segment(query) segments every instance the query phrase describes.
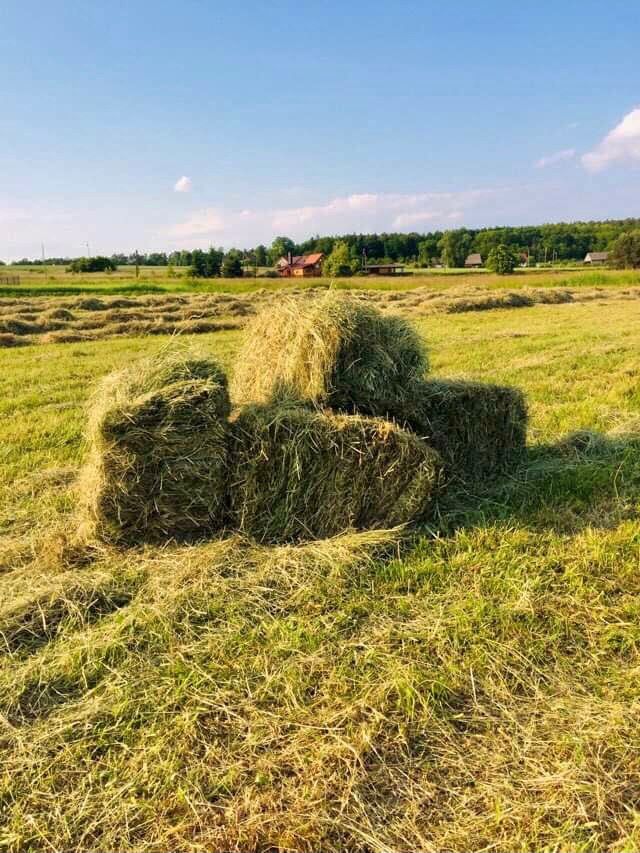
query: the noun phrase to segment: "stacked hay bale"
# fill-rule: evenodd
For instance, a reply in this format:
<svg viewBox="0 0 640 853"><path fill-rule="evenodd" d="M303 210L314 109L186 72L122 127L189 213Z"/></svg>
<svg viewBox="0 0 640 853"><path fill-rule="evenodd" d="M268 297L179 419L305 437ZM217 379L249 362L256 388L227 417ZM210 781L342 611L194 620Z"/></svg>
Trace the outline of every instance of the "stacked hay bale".
<svg viewBox="0 0 640 853"><path fill-rule="evenodd" d="M81 491L84 519L81 531L85 539L95 537L114 544L133 545L142 542L161 542L170 539L187 540L209 535L223 525L226 493L227 445L227 421L230 405L225 375L213 361L192 358L178 352L145 361L105 379L92 402L88 434L90 454L81 478Z"/></svg>
<svg viewBox="0 0 640 853"><path fill-rule="evenodd" d="M413 328L400 318L386 317L362 300L330 292L319 299L285 299L258 315L247 332L245 346L237 361L232 390L234 400L245 406L231 422L233 479L230 507L234 526L266 541L326 537L348 528L373 528L415 522L427 514L439 485L442 467L439 455L421 439L384 416L409 405L413 385L426 371L429 363L423 343Z"/></svg>
<svg viewBox="0 0 640 853"><path fill-rule="evenodd" d="M270 542L325 538L350 528L361 529L384 528L419 520L428 512L439 483L441 468L439 455L417 436L384 419L336 414L285 401L277 403L246 405L232 421L230 453L232 472L230 488L230 525L262 541Z"/></svg>
<svg viewBox="0 0 640 853"><path fill-rule="evenodd" d="M362 300L330 292L321 298L286 300L259 315L248 329L245 347L240 354L232 391L240 407L231 415L225 375L213 362L172 353L114 375L104 383L94 404L90 427L91 456L83 474L85 525L91 535L116 544L203 538L225 528L235 528L268 543L329 537L347 529L383 528L424 519L443 480L443 459L449 477L465 483L486 479L507 466L525 442L526 413L522 396L512 389L427 379L428 360L422 340L409 324L400 318L384 316Z"/></svg>
<svg viewBox="0 0 640 853"><path fill-rule="evenodd" d="M290 399L349 412L354 411L381 416L401 410L410 401L413 383L423 378L428 370L428 357L421 338L411 325L399 317L385 316L375 307L349 295L330 291L323 296L309 299L284 299L260 313L247 328L244 347L238 358L232 386L232 395L236 403L261 402Z"/></svg>
<svg viewBox="0 0 640 853"><path fill-rule="evenodd" d="M505 472L521 456L526 444L527 409L523 394L516 388L480 383L435 379L415 383L411 402L398 414L403 423L420 435L441 454L450 480L458 486L483 484Z"/></svg>
<svg viewBox="0 0 640 853"><path fill-rule="evenodd" d="M409 323L398 317L382 315L376 308L348 295L332 292L312 300L287 300L261 313L247 329L245 346L239 357L233 387L235 400L264 402L288 399L322 407L392 419L417 433L442 454L449 479L471 483L488 480L507 469L525 446L527 414L521 391L507 387L427 378L428 360L423 341Z"/></svg>

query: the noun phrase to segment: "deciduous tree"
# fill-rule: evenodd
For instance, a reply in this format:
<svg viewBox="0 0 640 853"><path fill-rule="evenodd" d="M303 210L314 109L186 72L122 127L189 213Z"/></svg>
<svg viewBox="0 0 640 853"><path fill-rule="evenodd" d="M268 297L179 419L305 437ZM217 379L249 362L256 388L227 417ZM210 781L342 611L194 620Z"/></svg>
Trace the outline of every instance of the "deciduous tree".
<svg viewBox="0 0 640 853"><path fill-rule="evenodd" d="M636 268L640 267L640 229L634 230L622 233L613 243L610 261L613 266L625 268Z"/></svg>
<svg viewBox="0 0 640 853"><path fill-rule="evenodd" d="M512 274L518 262L518 254L505 244L501 244L490 251L486 264L487 269L500 275Z"/></svg>
<svg viewBox="0 0 640 853"><path fill-rule="evenodd" d="M323 275L334 277L341 276L349 276L353 273L352 262L348 244L343 241L336 243L332 251L325 260L323 266Z"/></svg>

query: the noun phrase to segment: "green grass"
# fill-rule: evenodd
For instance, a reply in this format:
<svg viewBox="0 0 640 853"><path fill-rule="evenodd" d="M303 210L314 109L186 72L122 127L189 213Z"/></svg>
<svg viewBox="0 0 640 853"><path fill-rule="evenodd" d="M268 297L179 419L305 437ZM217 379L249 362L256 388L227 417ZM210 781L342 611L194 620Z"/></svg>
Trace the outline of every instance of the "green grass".
<svg viewBox="0 0 640 853"><path fill-rule="evenodd" d="M165 345L161 340L137 338L0 351L0 625L5 651L0 661L0 849L167 850L494 850L631 851L640 847L640 523L640 398L638 368L640 306L633 302L556 305L432 317L418 323L429 344L433 374L518 384L530 400L532 448L521 468L490 492L443 501L438 518L410 542L381 555L385 540L347 537L307 547L268 548L235 539L193 547L104 554L84 568L58 563L50 532L69 524L75 501L68 485L82 458L83 403L98 376ZM219 332L196 340L229 367L241 341L239 332Z"/></svg>
<svg viewBox="0 0 640 853"><path fill-rule="evenodd" d="M111 274L68 274L64 267L10 267L10 275L19 274L20 285L0 285L0 296L75 295L82 293L115 294L139 294L163 292L248 293L258 290L275 291L332 286L342 289L411 290L418 288L428 288L440 291L468 286L478 286L488 289L515 289L523 287L585 287L628 286L640 284L640 272L600 269L594 271L562 269L519 270L512 276L498 276L485 271L445 270L414 270L411 275L400 277L371 276L332 280L327 278L289 279L280 278L206 279L190 279L183 269L175 268L173 277L169 277L167 267L140 268L140 275L137 280L131 267L121 267Z"/></svg>

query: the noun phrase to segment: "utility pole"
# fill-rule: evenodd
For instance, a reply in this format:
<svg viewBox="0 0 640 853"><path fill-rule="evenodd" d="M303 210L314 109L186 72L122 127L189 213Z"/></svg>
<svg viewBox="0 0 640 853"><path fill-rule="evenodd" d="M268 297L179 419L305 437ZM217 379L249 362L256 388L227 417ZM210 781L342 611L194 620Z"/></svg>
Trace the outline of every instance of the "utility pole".
<svg viewBox="0 0 640 853"><path fill-rule="evenodd" d="M135 278L138 279L139 275L139 258L138 251L136 248L135 253Z"/></svg>

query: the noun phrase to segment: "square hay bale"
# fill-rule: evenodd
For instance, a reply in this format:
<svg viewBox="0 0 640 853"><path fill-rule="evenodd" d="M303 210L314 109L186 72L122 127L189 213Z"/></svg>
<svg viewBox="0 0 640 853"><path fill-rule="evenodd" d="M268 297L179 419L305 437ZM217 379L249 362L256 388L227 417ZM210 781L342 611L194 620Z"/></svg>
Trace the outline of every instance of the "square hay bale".
<svg viewBox="0 0 640 853"><path fill-rule="evenodd" d="M448 479L462 483L478 482L490 479L502 473L521 456L526 444L527 412L525 398L519 389L475 382L436 379L415 383L412 403L402 411L396 410L394 414L398 420L416 432L440 453L445 464Z"/></svg>
<svg viewBox="0 0 640 853"><path fill-rule="evenodd" d="M145 542L163 542L169 540L191 540L204 537L222 526L226 488L228 416L230 409L226 378L220 368L213 362L173 353L140 363L105 380L92 403L88 435L90 453L81 478L82 509L81 538L98 538L109 543L131 546Z"/></svg>
<svg viewBox="0 0 640 853"><path fill-rule="evenodd" d="M356 415L342 415L289 403L265 405L249 405L232 417L230 428L230 525L262 541L281 542L329 537L348 529L385 528L416 521L426 516L439 483L441 468L440 456L417 436L388 421Z"/></svg>
<svg viewBox="0 0 640 853"><path fill-rule="evenodd" d="M293 299L283 299L263 310L247 327L244 347L239 355L232 385L232 395L236 403L266 403L280 399L292 399L337 409L381 415L403 403L413 382L424 377L428 369L428 359L422 339L412 326L400 317L383 315L377 308L362 299L347 294L330 291L320 296L310 295Z"/></svg>

